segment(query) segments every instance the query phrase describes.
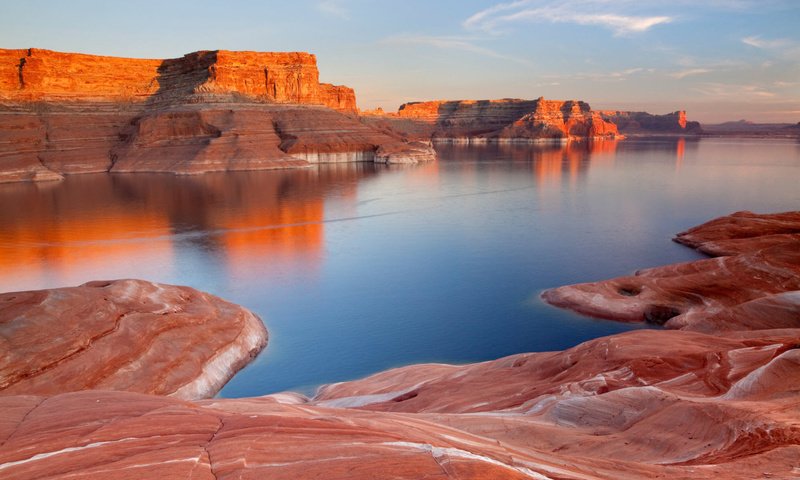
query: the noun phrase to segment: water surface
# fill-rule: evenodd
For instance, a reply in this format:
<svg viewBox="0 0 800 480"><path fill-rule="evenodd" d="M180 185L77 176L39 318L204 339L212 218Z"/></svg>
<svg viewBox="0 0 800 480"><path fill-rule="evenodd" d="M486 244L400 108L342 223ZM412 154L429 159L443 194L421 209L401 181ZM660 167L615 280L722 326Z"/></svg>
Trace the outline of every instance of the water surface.
<svg viewBox="0 0 800 480"><path fill-rule="evenodd" d="M800 208L800 146L797 142L718 139L686 140L670 139L555 145L440 146L440 162L410 167L389 167L370 164L325 165L313 169L176 177L169 175L83 175L53 183L0 185L0 292L74 285L96 279L137 278L196 287L245 306L262 316L271 334L268 349L224 388L222 396L256 395L291 389L309 392L318 384L356 378L391 367L420 362L474 362L521 352L562 349L588 339L638 327L585 318L541 304L537 295L545 288L627 274L639 268L699 258L698 253L669 241L675 233L712 218L739 210L774 212Z"/></svg>

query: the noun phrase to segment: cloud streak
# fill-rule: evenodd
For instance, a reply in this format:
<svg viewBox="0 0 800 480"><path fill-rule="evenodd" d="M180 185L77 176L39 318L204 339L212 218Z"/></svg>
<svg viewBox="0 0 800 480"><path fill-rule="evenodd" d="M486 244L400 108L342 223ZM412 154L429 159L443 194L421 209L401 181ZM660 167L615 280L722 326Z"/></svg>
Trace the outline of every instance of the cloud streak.
<svg viewBox="0 0 800 480"><path fill-rule="evenodd" d="M784 39L779 39L769 40L763 39L759 36L749 36L741 39L742 43L754 47L762 49L773 49L784 48L792 45L791 41Z"/></svg>
<svg viewBox="0 0 800 480"><path fill-rule="evenodd" d="M686 69L669 74L670 77L678 79L682 79L687 77L709 73L711 73L713 70L705 68L689 68L691 69Z"/></svg>
<svg viewBox="0 0 800 480"><path fill-rule="evenodd" d="M493 58L506 60L525 65L531 65L528 60L514 56L501 53L491 49L475 44L473 39L468 37L450 36L439 36L412 34L401 34L385 38L382 43L394 45L422 45L431 46L439 49L463 51Z"/></svg>
<svg viewBox="0 0 800 480"><path fill-rule="evenodd" d="M496 34L501 32L506 26L516 23L534 23L538 22L567 23L590 26L600 26L611 30L618 36L645 32L655 26L668 23L675 20L671 17L662 15L658 16L648 16L630 15L608 10L610 3L599 0L581 0L569 2L554 2L536 7L531 0L520 0L509 3L501 3L475 13L464 21L462 25L468 29L479 30Z"/></svg>

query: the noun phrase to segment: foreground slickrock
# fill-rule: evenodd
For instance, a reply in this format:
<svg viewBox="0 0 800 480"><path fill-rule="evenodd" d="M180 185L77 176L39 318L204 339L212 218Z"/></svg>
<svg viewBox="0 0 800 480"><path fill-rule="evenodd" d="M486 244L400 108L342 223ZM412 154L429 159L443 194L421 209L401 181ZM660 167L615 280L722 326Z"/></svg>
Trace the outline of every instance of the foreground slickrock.
<svg viewBox="0 0 800 480"><path fill-rule="evenodd" d="M28 394L45 395L88 389L122 390L191 399L206 398L213 395L266 345L267 333L260 319L246 309L193 289L136 280L120 280L111 282L93 282L77 287L0 294L0 395Z"/></svg>
<svg viewBox="0 0 800 480"><path fill-rule="evenodd" d="M737 212L683 232L676 237L676 241L696 248L716 258L641 270L634 275L603 281L562 287L546 291L541 297L549 303L588 315L620 321L662 324L667 327L711 332L725 330L784 328L800 327L800 212L764 215L747 212Z"/></svg>
<svg viewBox="0 0 800 480"><path fill-rule="evenodd" d="M653 292L654 298L679 291L695 300L694 325L712 333L684 330L640 330L592 340L564 351L520 354L472 365L414 365L386 371L360 380L324 386L313 399L289 392L256 398L189 400L133 393L92 390L54 395L0 395L0 476L20 479L119 478L256 479L645 479L656 478L711 479L797 478L800 474L800 335L793 283L799 273L791 268L792 249L772 251L777 246L794 245L799 211L768 216L742 212L707 223L679 235L679 241L724 256L712 262L749 255L741 268L725 267L705 276L706 264L679 267L681 274L704 275L701 283ZM609 282L619 291L616 280L593 285L593 295L604 296ZM783 285L782 293L763 294L768 284ZM625 282L622 299L632 298L633 285ZM568 292L590 288L581 285L555 290ZM753 301L737 301L755 294Z"/></svg>
<svg viewBox="0 0 800 480"><path fill-rule="evenodd" d="M120 392L87 391L47 397L25 396L0 397L0 407L5 412L0 427L0 474L8 478L124 478L429 479L732 478L792 478L800 455L800 329L759 332L740 332L717 336L682 331L641 331L594 340L564 352L524 354L470 366L417 365L385 372L363 380L328 386L311 402L297 394L280 394L261 398L217 399L190 403L174 399Z"/></svg>
<svg viewBox="0 0 800 480"><path fill-rule="evenodd" d="M291 168L332 161L374 161L385 163L428 161L436 157L430 145L404 141L396 133L378 130L357 120L355 94L349 87L320 83L315 56L304 52L254 52L200 51L175 59L158 60L121 58L57 52L39 49L0 50L0 182L61 179L63 175L94 172L166 172L186 174L220 171Z"/></svg>

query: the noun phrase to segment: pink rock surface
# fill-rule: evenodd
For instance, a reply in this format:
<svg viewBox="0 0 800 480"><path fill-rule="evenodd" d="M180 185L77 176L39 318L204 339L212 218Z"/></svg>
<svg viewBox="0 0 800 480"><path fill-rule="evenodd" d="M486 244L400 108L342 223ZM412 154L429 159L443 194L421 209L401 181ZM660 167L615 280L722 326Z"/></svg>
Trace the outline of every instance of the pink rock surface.
<svg viewBox="0 0 800 480"><path fill-rule="evenodd" d="M571 309L587 315L621 321L662 324L667 327L711 332L731 329L792 328L799 326L800 296L800 212L767 215L740 212L712 221L679 234L675 241L695 247L706 253L720 256L716 258L641 270L632 275L604 281L560 287L543 292L542 298L553 305Z"/></svg>
<svg viewBox="0 0 800 480"><path fill-rule="evenodd" d="M261 321L248 310L194 289L134 280L118 280L111 282L93 282L77 287L0 294L0 343L3 353L0 359L0 395L28 394L47 395L86 389L123 390L192 399L205 398L213 395L266 345L267 333Z"/></svg>

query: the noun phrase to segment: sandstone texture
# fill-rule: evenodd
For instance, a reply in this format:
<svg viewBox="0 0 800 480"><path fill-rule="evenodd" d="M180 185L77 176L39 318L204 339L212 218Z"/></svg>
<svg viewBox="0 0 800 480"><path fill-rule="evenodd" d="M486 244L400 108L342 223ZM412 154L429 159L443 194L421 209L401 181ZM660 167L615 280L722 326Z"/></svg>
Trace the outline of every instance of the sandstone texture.
<svg viewBox="0 0 800 480"><path fill-rule="evenodd" d="M193 289L136 280L118 280L111 282L93 282L77 287L0 294L0 343L4 355L0 359L0 395L50 395L86 389L121 390L169 396L184 399L197 399L212 396L266 345L267 333L260 319L246 309Z"/></svg>
<svg viewBox="0 0 800 480"><path fill-rule="evenodd" d="M316 161L430 161L436 156L429 146L408 144L396 134L379 130L357 120L354 90L347 87L320 83L315 55L299 52L282 53L213 51L194 52L177 59L157 60L117 58L29 49L25 50L0 50L0 182L27 180L56 180L67 174L98 172L168 172L186 174L220 171L305 167ZM411 152L408 157L379 155L379 149Z"/></svg>
<svg viewBox="0 0 800 480"><path fill-rule="evenodd" d="M687 120L685 110L661 115L656 115L645 112L603 110L598 112L603 119L613 123L617 126L620 132L629 135L676 134L690 134L695 135L703 132L699 122Z"/></svg>
<svg viewBox="0 0 800 480"><path fill-rule="evenodd" d="M615 138L618 134L616 126L604 120L585 103L577 100L567 101L547 100L540 98L535 100L510 99L412 102L401 105L396 114L382 115L378 112L370 112L362 116L366 121L381 127L394 129L411 138L465 141L524 141L544 139L597 138Z"/></svg>
<svg viewBox="0 0 800 480"><path fill-rule="evenodd" d="M0 472L11 478L197 478L458 479L731 478L792 478L800 451L798 329L716 335L677 331L640 331L594 340L563 352L523 354L474 365L416 365L385 372L362 380L327 386L311 401L298 394L279 394L258 398L206 400L195 402L123 392L86 391L45 397L28 395L0 397L0 407L6 412L0 427Z"/></svg>
<svg viewBox="0 0 800 480"><path fill-rule="evenodd" d="M764 215L747 212L739 212L712 221L679 234L675 240L696 248L716 258L641 270L632 275L604 281L568 286L545 291L542 296L544 300L554 305L574 310L587 315L621 321L662 324L668 328L708 331L800 327L800 212Z"/></svg>

